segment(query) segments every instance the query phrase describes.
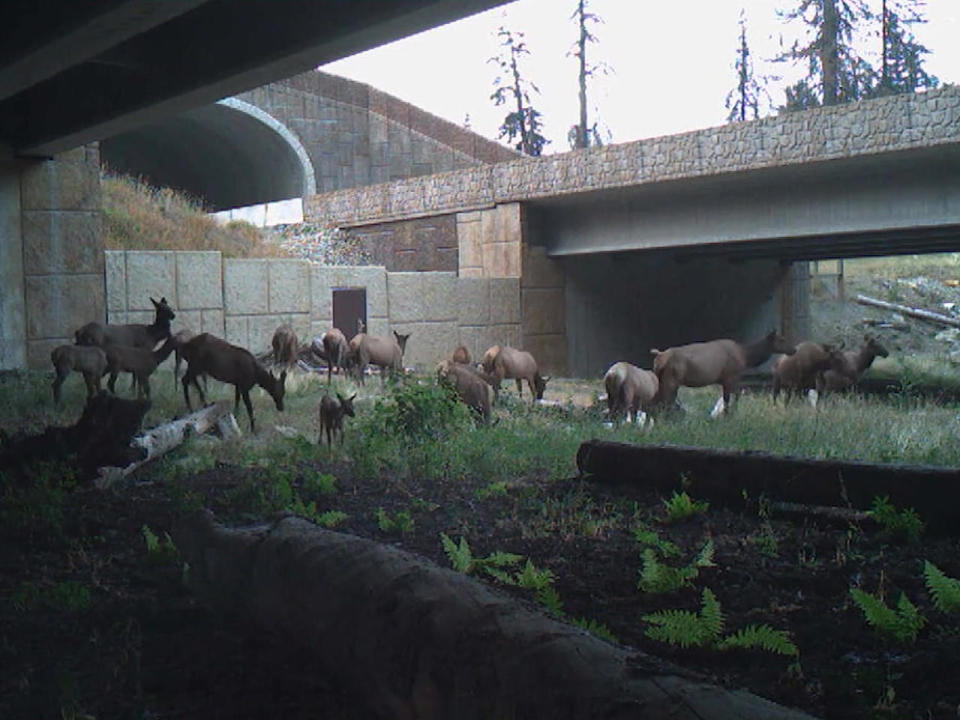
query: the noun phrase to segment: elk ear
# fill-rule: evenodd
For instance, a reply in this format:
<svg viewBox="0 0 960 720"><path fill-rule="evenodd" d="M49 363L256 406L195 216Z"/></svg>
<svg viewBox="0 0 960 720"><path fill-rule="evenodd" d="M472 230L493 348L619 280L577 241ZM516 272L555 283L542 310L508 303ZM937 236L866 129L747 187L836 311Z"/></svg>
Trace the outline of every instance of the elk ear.
<svg viewBox="0 0 960 720"><path fill-rule="evenodd" d="M355 393L347 400L350 402L351 402L357 397L357 393Z"/></svg>
<svg viewBox="0 0 960 720"><path fill-rule="evenodd" d="M542 376L542 380L544 384L545 384L550 381L552 376Z"/></svg>
<svg viewBox="0 0 960 720"><path fill-rule="evenodd" d="M149 299L154 306L155 308L159 308L160 304L161 303L159 303L151 297Z"/></svg>
<svg viewBox="0 0 960 720"><path fill-rule="evenodd" d="M279 378L280 383L282 384L284 383L287 376L287 371L283 370L280 375Z"/></svg>

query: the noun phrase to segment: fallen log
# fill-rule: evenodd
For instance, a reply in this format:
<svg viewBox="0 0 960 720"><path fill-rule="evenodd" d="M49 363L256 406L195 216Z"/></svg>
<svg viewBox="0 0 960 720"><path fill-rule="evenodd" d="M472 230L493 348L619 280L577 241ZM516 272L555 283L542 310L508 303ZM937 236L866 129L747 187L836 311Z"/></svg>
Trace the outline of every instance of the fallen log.
<svg viewBox="0 0 960 720"><path fill-rule="evenodd" d="M859 294L855 296L855 301L860 304L864 305L877 307L898 312L908 316L927 321L956 327L960 327L960 319L955 318L919 308L915 308L885 301L884 301Z"/></svg>
<svg viewBox="0 0 960 720"><path fill-rule="evenodd" d="M371 716L423 720L507 718L581 719L672 718L679 720L789 719L811 717L744 692L721 689L655 658L611 644L527 608L475 580L390 546L320 528L299 518L285 518L272 526L230 530L214 523L209 513L190 516L173 528L175 544L190 565L190 581L195 590L216 609L315 649L334 678L367 702Z"/></svg>
<svg viewBox="0 0 960 720"><path fill-rule="evenodd" d="M581 475L592 481L610 483L625 492L651 489L667 494L680 489L682 479L692 496L732 507L744 507L744 494L755 500L763 494L768 500L868 510L876 496L887 496L896 507L913 507L930 530L952 534L960 532L960 470L947 468L797 458L756 451L735 451L666 445L638 445L592 440L581 444L576 458Z"/></svg>
<svg viewBox="0 0 960 720"><path fill-rule="evenodd" d="M101 488L108 487L131 473L146 463L182 444L190 435L202 435L215 426L219 426L224 416L231 415L227 401L220 401L188 415L153 428L132 439L130 443L132 447L140 449L146 453L138 459L123 467L107 466L98 468L98 476L94 481L95 486Z"/></svg>

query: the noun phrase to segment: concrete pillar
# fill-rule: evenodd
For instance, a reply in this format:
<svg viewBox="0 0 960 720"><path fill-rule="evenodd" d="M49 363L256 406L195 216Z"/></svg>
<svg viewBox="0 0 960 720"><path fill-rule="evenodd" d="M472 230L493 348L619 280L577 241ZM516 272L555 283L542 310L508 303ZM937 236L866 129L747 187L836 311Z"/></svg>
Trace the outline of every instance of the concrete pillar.
<svg viewBox="0 0 960 720"><path fill-rule="evenodd" d="M0 370L21 368L26 366L26 319L24 293L23 253L20 200L20 168L12 153L0 147Z"/></svg>
<svg viewBox="0 0 960 720"><path fill-rule="evenodd" d="M20 177L20 193L24 289L26 313L26 362L29 367L45 368L49 366L49 353L53 346L73 341L73 331L88 321L105 321L104 254L98 148L93 145L65 152L51 160L31 162L23 167Z"/></svg>
<svg viewBox="0 0 960 720"><path fill-rule="evenodd" d="M809 312L809 295L810 289L809 262L789 262L781 264L782 273L779 293L781 326L781 330L788 341L795 343L809 338L811 327Z"/></svg>

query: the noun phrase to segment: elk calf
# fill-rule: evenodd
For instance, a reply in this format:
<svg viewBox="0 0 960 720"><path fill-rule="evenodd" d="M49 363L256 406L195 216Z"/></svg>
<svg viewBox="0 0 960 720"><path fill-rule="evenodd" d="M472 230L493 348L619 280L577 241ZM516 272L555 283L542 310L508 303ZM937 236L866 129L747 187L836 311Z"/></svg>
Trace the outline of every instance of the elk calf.
<svg viewBox="0 0 960 720"><path fill-rule="evenodd" d="M87 388L87 399L94 397L100 389L100 380L105 372L107 365L107 357L100 347L92 346L62 345L55 348L51 353L51 360L55 370L56 376L52 384L54 402L59 405L60 399L60 389L68 374L72 371L77 371L82 374Z"/></svg>
<svg viewBox="0 0 960 720"><path fill-rule="evenodd" d="M328 446L332 445L332 436L339 434L341 445L344 437L343 424L343 416L355 417L355 412L353 404L356 394L348 398L344 397L338 392L335 399L329 395L324 395L320 402L319 411L320 432L318 436L318 444L322 444L324 432L326 434Z"/></svg>
<svg viewBox="0 0 960 720"><path fill-rule="evenodd" d="M299 353L299 340L294 329L288 323L280 326L276 329L271 341L275 366L276 365L284 366L290 370L296 365Z"/></svg>

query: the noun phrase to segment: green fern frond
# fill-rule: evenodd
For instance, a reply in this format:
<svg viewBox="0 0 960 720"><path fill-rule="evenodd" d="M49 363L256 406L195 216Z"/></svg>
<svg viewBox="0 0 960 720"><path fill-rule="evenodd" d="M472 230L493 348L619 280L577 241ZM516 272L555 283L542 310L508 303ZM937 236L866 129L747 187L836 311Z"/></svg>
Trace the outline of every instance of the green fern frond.
<svg viewBox="0 0 960 720"><path fill-rule="evenodd" d="M854 601L860 608L863 613L868 624L883 634L903 643L914 642L919 632L926 623L925 618L902 592L896 610L891 609L881 600L873 594L854 588L850 592Z"/></svg>
<svg viewBox="0 0 960 720"><path fill-rule="evenodd" d="M487 574L499 581L507 585L516 585L517 583L514 577L508 572L496 567L488 566L484 566L483 569Z"/></svg>
<svg viewBox="0 0 960 720"><path fill-rule="evenodd" d="M572 619L573 624L594 635L613 643L619 643L618 639L606 625L591 619L581 618Z"/></svg>
<svg viewBox="0 0 960 720"><path fill-rule="evenodd" d="M704 567L715 567L715 563L713 561L715 547L712 539L708 539L706 543L694 560L693 565L699 568Z"/></svg>
<svg viewBox="0 0 960 720"><path fill-rule="evenodd" d="M672 592L690 585L699 573L695 566L689 566L677 568L659 562L653 549L648 548L643 551L643 563L638 584L639 588L647 592L658 593Z"/></svg>
<svg viewBox="0 0 960 720"><path fill-rule="evenodd" d="M486 565L496 567L505 567L517 564L523 560L523 556L517 554L498 551L495 551L481 561Z"/></svg>
<svg viewBox="0 0 960 720"><path fill-rule="evenodd" d="M459 545L453 542L451 538L442 532L440 534L443 548L445 553L450 560L454 570L467 574L472 571L474 562L472 553L465 537L461 536Z"/></svg>
<svg viewBox="0 0 960 720"><path fill-rule="evenodd" d="M702 606L699 613L677 610L667 610L644 616L643 620L654 626L646 629L646 635L652 639L663 641L683 648L712 646L716 643L724 623L723 617L719 602L709 588L704 588L702 595Z"/></svg>
<svg viewBox="0 0 960 720"><path fill-rule="evenodd" d="M555 578L554 574L548 569L540 570L535 567L532 562L528 559L522 571L516 574L515 583L521 587L539 590L550 585L554 582Z"/></svg>
<svg viewBox="0 0 960 720"><path fill-rule="evenodd" d="M548 585L537 590L537 599L542 604L552 613L557 616L564 616L563 603L557 591L552 585Z"/></svg>
<svg viewBox="0 0 960 720"><path fill-rule="evenodd" d="M742 629L720 641L718 649L752 649L757 648L785 656L799 656L798 648L791 640L788 632L774 629L767 624L761 625L752 625Z"/></svg>
<svg viewBox="0 0 960 720"><path fill-rule="evenodd" d="M935 607L943 613L960 613L960 581L944 574L939 568L928 561L924 562L924 573L927 589L933 600Z"/></svg>
<svg viewBox="0 0 960 720"><path fill-rule="evenodd" d="M702 592L702 606L700 612L700 616L708 633L715 638L719 637L723 629L725 621L722 612L720 604L713 592L708 588L704 588Z"/></svg>
<svg viewBox="0 0 960 720"><path fill-rule="evenodd" d="M634 530L634 537L640 545L652 547L658 550L663 557L675 557L681 554L680 548L674 543L668 540L661 538L655 529L650 528L641 523Z"/></svg>

